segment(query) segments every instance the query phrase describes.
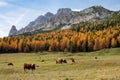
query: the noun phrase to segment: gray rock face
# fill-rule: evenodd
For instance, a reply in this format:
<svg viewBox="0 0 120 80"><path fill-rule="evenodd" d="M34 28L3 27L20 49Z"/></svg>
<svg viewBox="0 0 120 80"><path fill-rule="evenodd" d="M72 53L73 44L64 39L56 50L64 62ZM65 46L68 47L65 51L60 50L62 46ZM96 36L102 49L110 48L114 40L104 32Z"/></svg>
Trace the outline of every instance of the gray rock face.
<svg viewBox="0 0 120 80"><path fill-rule="evenodd" d="M20 29L17 33L18 34L22 34L22 33L34 31L34 28L36 31L35 27L38 25L42 25L43 24L48 20L54 16L55 15L49 12L47 13L43 16L44 15L39 16L36 20L35 18L35 21L30 22L25 28Z"/></svg>
<svg viewBox="0 0 120 80"><path fill-rule="evenodd" d="M18 31L17 34L21 34L22 33L34 31L39 29L44 30L49 30L53 29L62 24L69 25L75 24L77 23L90 21L94 21L105 18L106 17L110 17L114 12L104 8L101 6L93 6L91 7L90 7L81 11L77 12L75 11L70 10L72 9L67 8L63 8L59 9L55 15L53 15L53 14L49 12L47 13L43 16L39 16L35 21L31 22L30 23L29 25L24 28Z"/></svg>
<svg viewBox="0 0 120 80"><path fill-rule="evenodd" d="M45 15L46 18L49 19L53 17L55 15L53 13L47 12Z"/></svg>
<svg viewBox="0 0 120 80"><path fill-rule="evenodd" d="M42 16L42 15L38 17L35 21L30 22L26 27L27 28L35 27L35 26L39 24L39 25L44 23L49 19L55 15L49 12L44 15L46 16Z"/></svg>
<svg viewBox="0 0 120 80"><path fill-rule="evenodd" d="M64 15L72 12L73 11L69 8L62 8L58 10L56 15L62 15L63 14Z"/></svg>
<svg viewBox="0 0 120 80"><path fill-rule="evenodd" d="M9 36L13 36L17 34L17 30L15 26L13 25L9 33Z"/></svg>
<svg viewBox="0 0 120 80"><path fill-rule="evenodd" d="M113 12L106 9L100 6L93 6L91 7L86 9L79 12L73 11L71 9L67 8L63 8L58 10L56 15L46 22L44 22L46 23L42 25L38 25L37 24L36 29L40 29L41 28L46 30L47 28L47 30L52 29L53 29L57 26L61 24L66 24L67 25L74 24L82 22L90 21L94 21L107 17L111 16L113 13Z"/></svg>

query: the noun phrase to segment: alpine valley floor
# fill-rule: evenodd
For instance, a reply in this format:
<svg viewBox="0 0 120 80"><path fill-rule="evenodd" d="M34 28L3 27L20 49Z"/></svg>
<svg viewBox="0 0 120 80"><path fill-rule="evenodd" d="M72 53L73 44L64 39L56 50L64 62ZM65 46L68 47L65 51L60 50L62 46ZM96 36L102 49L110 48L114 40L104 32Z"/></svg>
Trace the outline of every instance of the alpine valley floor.
<svg viewBox="0 0 120 80"><path fill-rule="evenodd" d="M0 80L120 80L120 48L111 48L113 49L109 49L101 50L96 52L82 53L84 52L76 53L67 53L67 52L63 54L62 52L51 52L33 53L13 53L0 54ZM33 73L31 70L27 70L27 72L24 72L23 68L23 64L26 63L34 63L38 65L39 65ZM64 58L69 62L66 64L56 64L55 60L58 58ZM72 63L70 60L71 57L75 59L76 63ZM13 66L7 66L8 62L11 62L15 65ZM44 60L44 62L41 62L41 60ZM94 58L97 57L97 59Z"/></svg>

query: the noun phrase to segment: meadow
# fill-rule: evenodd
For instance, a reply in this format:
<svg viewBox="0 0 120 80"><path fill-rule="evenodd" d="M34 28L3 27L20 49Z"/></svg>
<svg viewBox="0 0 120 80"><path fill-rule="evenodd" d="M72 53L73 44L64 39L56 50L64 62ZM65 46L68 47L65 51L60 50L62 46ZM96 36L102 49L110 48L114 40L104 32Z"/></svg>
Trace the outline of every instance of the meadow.
<svg viewBox="0 0 120 80"><path fill-rule="evenodd" d="M120 80L120 48L115 48L111 49L104 49L99 51L93 52L84 52L76 53L58 52L49 52L31 53L8 53L0 54L0 80ZM23 65L25 63L34 63L40 66L38 67L37 67L35 71L27 70L27 72L24 72ZM66 64L56 64L55 60L58 58L64 58L66 59L68 63ZM13 66L7 66L8 62L11 62L15 65ZM76 62L74 63L71 62L70 58L74 58ZM41 62L41 60L46 60L43 62ZM96 56L99 59L95 59Z"/></svg>

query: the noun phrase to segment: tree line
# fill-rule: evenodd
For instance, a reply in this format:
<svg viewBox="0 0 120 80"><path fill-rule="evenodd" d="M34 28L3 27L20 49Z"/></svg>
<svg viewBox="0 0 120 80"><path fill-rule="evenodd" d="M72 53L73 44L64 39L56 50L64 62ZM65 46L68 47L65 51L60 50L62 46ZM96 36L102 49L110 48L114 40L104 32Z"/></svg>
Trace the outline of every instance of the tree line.
<svg viewBox="0 0 120 80"><path fill-rule="evenodd" d="M7 52L32 52L49 51L54 51L71 52L85 52L94 51L107 48L111 48L120 47L120 14L116 15L115 16L108 19L106 19L102 21L90 22L75 24L69 29L63 30L59 30L48 33L41 33L30 36L18 35L20 36L10 36L2 38L0 38L0 52L2 53Z"/></svg>

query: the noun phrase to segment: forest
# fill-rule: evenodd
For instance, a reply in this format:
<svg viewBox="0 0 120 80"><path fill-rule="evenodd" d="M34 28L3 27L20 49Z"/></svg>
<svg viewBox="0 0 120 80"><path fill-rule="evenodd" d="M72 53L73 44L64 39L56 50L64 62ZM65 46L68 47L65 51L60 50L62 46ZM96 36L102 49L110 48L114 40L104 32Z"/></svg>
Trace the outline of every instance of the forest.
<svg viewBox="0 0 120 80"><path fill-rule="evenodd" d="M70 53L79 52L88 52L95 51L103 49L110 48L120 47L120 15L119 13L112 16L112 17L97 21L93 22L84 22L77 24L73 24L71 28L69 29L61 30L57 30L50 32L34 34L35 35L26 35L28 36L22 35L10 36L2 38L0 38L0 53L11 53L28 52L40 52L44 51L55 52L72 52Z"/></svg>

